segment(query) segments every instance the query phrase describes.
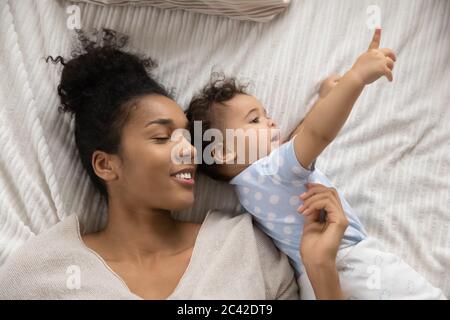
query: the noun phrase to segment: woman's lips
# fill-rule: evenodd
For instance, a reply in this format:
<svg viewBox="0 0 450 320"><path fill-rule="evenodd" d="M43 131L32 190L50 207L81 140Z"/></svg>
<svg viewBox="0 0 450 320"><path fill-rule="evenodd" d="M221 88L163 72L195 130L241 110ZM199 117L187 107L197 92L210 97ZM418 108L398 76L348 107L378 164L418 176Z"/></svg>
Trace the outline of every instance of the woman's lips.
<svg viewBox="0 0 450 320"><path fill-rule="evenodd" d="M195 170L195 168L186 168L181 170L180 170L175 173L171 174L171 178L175 180L177 182L181 184L191 186L195 184L194 176Z"/></svg>
<svg viewBox="0 0 450 320"><path fill-rule="evenodd" d="M191 186L195 184L195 180L193 178L187 179L183 178L179 178L175 176L172 176L173 179L179 183L185 185L189 185Z"/></svg>

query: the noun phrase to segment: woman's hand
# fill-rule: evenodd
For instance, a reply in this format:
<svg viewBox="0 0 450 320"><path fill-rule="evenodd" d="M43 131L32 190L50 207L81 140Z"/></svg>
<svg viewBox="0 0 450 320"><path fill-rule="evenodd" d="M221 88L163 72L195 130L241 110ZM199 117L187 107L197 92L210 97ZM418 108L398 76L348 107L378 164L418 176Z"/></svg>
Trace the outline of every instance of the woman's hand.
<svg viewBox="0 0 450 320"><path fill-rule="evenodd" d="M307 183L308 191L299 197L305 202L299 209L305 219L300 251L305 268L314 290L317 299L339 299L343 297L340 287L338 275L335 262L337 253L341 240L348 225L348 220L344 213L337 191L333 188L329 188L320 184L312 183ZM320 214L323 208L326 212L325 218Z"/></svg>
<svg viewBox="0 0 450 320"><path fill-rule="evenodd" d="M393 81L393 76L392 72L396 58L395 52L388 48L379 48L381 37L381 29L376 29L368 51L359 56L359 57L351 69L350 72L358 77L362 83L366 85L372 83L384 75L389 81Z"/></svg>
<svg viewBox="0 0 450 320"><path fill-rule="evenodd" d="M343 211L337 191L333 188L329 188L323 185L314 183L309 183L307 192L300 196L304 203L299 209L305 219L300 251L304 263L323 264L335 262L336 256L341 240L348 225L348 220ZM320 212L322 208L326 211L326 216L325 221L321 221Z"/></svg>

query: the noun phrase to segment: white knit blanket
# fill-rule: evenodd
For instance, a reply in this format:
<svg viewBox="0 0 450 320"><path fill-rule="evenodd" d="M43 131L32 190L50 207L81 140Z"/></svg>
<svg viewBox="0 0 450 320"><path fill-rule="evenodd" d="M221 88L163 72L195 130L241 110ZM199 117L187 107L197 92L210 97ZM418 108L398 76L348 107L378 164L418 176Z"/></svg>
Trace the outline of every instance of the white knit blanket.
<svg viewBox="0 0 450 320"><path fill-rule="evenodd" d="M399 255L449 296L450 286L450 1L418 1L360 1L302 1L294 0L287 11L269 23L261 24L179 11L167 11L150 7L123 7L109 8L80 4L82 28L109 27L131 35L131 47L157 59L160 66L156 73L163 83L176 89L176 100L185 108L193 93L203 85L213 69L253 82L252 92L259 97L286 134L296 125L316 98L320 80L332 72L343 73L367 46L372 34L366 25L368 6L376 3L381 10L382 45L394 49L398 54L393 83L381 80L366 88L337 139L318 158L317 165L344 194L359 216L370 234L379 238L390 250ZM103 207L81 166L75 149L70 118L57 112L58 100L56 91L61 67L44 62L45 55L69 55L73 32L66 27L68 4L63 2L28 0L14 1L0 0L0 264L29 237L42 231L71 213L76 213L89 228L96 229L102 222ZM201 177L197 190L197 203L193 209L178 215L183 219L201 221L208 208L235 210L237 202L229 187Z"/></svg>

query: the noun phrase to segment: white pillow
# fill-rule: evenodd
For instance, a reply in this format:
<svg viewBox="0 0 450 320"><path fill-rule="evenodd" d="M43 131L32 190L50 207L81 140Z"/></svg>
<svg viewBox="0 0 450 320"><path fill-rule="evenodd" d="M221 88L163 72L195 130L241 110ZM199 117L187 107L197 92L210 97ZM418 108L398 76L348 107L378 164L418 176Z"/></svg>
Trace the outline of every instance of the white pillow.
<svg viewBox="0 0 450 320"><path fill-rule="evenodd" d="M164 0L166 1L158 0L76 0L73 2L83 2L101 5L117 5L121 6L130 5L143 6L147 5L167 9L182 9L188 11L209 14L226 16L234 19L255 21L258 22L265 22L269 21L288 7L291 0Z"/></svg>

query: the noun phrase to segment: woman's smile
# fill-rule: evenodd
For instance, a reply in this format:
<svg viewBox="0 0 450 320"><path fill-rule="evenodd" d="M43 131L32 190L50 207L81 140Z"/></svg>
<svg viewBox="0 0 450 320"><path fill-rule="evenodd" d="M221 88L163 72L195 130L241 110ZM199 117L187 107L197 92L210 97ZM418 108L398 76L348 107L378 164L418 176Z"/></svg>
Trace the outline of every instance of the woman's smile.
<svg viewBox="0 0 450 320"><path fill-rule="evenodd" d="M193 186L195 183L194 176L195 178L195 167L186 167L171 174L172 179L179 183L183 185L189 186Z"/></svg>

